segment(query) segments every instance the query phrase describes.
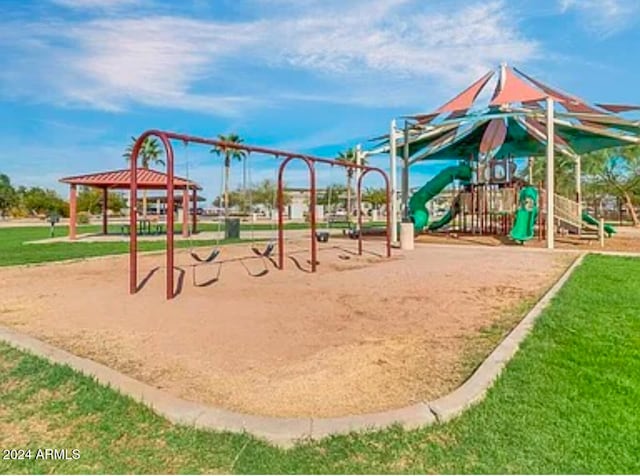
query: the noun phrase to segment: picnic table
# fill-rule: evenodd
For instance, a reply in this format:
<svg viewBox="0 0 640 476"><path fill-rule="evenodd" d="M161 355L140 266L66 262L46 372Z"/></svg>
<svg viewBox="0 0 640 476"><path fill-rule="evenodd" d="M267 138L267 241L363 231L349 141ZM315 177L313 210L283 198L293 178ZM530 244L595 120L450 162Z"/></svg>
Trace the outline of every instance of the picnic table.
<svg viewBox="0 0 640 476"><path fill-rule="evenodd" d="M139 219L137 223L137 229L136 231L137 235L157 235L162 233L166 233L166 229L165 224L154 221L147 219ZM129 235L131 230L129 224L125 224L121 226L121 231L123 235Z"/></svg>

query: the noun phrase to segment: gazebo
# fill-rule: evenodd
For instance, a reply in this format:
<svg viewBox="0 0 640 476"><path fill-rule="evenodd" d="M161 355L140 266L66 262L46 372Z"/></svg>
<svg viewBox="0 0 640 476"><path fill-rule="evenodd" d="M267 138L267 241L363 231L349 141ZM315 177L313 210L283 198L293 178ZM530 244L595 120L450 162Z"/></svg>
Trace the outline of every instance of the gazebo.
<svg viewBox="0 0 640 476"><path fill-rule="evenodd" d="M77 186L84 186L102 189L102 233L107 235L108 219L108 194L110 190L129 190L132 176L130 169L114 170L61 178L60 182L69 184L70 188L69 201L70 210L69 221L69 239L74 241L77 237ZM174 189L183 191L182 196L183 220L182 232L185 237L188 233L189 201L191 197L192 205L192 231L196 232L197 220L197 192L202 189L198 184L192 181L176 176L174 180ZM156 170L138 168L137 173L138 188L144 190L166 190L167 180L167 174ZM174 213L171 209L166 213Z"/></svg>

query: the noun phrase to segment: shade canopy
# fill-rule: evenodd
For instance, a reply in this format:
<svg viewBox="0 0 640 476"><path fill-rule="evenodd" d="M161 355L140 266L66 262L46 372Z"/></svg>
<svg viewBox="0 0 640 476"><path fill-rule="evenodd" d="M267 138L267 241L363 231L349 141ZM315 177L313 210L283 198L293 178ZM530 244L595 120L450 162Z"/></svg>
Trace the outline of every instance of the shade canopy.
<svg viewBox="0 0 640 476"><path fill-rule="evenodd" d="M504 64L499 67L498 79L488 103L478 104L483 91L495 75L492 70L434 111L407 116L415 121L408 130L408 153L411 163L426 160L454 160L507 155L517 157L543 156L546 151L546 141L547 119L545 106L547 97L553 99L557 105L554 117L554 146L557 152L574 157L604 148L640 144L640 121L626 118L615 113L634 111L638 106L608 104L604 103L590 104L577 96L548 85L520 71ZM405 137L395 137L399 157L404 155ZM382 142L374 152L385 152L389 150L389 136Z"/></svg>
<svg viewBox="0 0 640 476"><path fill-rule="evenodd" d="M108 171L61 178L60 182L72 185L77 185L101 188L116 189L129 189L132 177L130 169L122 169L118 170ZM138 189L152 190L166 190L167 182L167 174L156 170L139 168L137 170L137 185ZM174 189L182 189L201 190L201 187L195 182L180 177L174 176Z"/></svg>

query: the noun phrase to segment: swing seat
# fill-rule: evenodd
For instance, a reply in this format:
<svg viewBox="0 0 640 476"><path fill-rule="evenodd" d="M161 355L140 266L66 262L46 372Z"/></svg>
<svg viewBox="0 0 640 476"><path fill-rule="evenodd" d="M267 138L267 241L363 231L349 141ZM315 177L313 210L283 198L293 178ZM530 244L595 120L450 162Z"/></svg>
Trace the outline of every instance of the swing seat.
<svg viewBox="0 0 640 476"><path fill-rule="evenodd" d="M219 255L221 250L219 249L213 249L211 253L205 258L200 257L195 251L191 251L190 254L192 258L196 261L200 263L210 263L214 261L218 256Z"/></svg>
<svg viewBox="0 0 640 476"><path fill-rule="evenodd" d="M360 236L360 230L354 227L352 227L347 230L343 230L343 234L344 233L351 239L358 239Z"/></svg>
<svg viewBox="0 0 640 476"><path fill-rule="evenodd" d="M326 231L322 231L320 232L316 232L316 238L318 242L322 242L325 243L329 241L330 234Z"/></svg>
<svg viewBox="0 0 640 476"><path fill-rule="evenodd" d="M275 243L273 242L269 242L263 251L259 250L257 247L253 247L252 250L255 254L261 257L267 257L267 258L271 255L275 248Z"/></svg>

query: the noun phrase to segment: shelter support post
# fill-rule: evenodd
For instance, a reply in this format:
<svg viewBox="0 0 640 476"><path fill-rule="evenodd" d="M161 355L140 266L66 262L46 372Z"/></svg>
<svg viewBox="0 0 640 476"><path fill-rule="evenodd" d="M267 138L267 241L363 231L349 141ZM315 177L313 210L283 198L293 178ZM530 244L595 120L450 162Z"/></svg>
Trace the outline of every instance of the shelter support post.
<svg viewBox="0 0 640 476"><path fill-rule="evenodd" d="M77 236L76 225L77 227L77 186L74 184L70 184L69 209L69 240L76 240Z"/></svg>
<svg viewBox="0 0 640 476"><path fill-rule="evenodd" d="M554 171L555 167L554 162L554 139L555 135L554 126L554 102L551 97L547 97L546 102L546 118L547 126L546 130L547 140L547 148L546 153L547 157L546 172L546 193L547 197L546 210L547 214L546 223L546 247L549 249L554 249L555 245L554 241L555 235L554 198Z"/></svg>
<svg viewBox="0 0 640 476"><path fill-rule="evenodd" d="M189 196L188 191L185 187L182 194L182 236L186 238L189 236Z"/></svg>
<svg viewBox="0 0 640 476"><path fill-rule="evenodd" d="M104 187L102 190L102 234L107 236L108 232L108 188Z"/></svg>
<svg viewBox="0 0 640 476"><path fill-rule="evenodd" d="M396 137L396 122L395 119L390 122L390 132L389 136L390 144L390 161L391 201L390 205L391 213L390 221L391 227L391 240L395 245L398 241L398 221L397 198L397 160Z"/></svg>

